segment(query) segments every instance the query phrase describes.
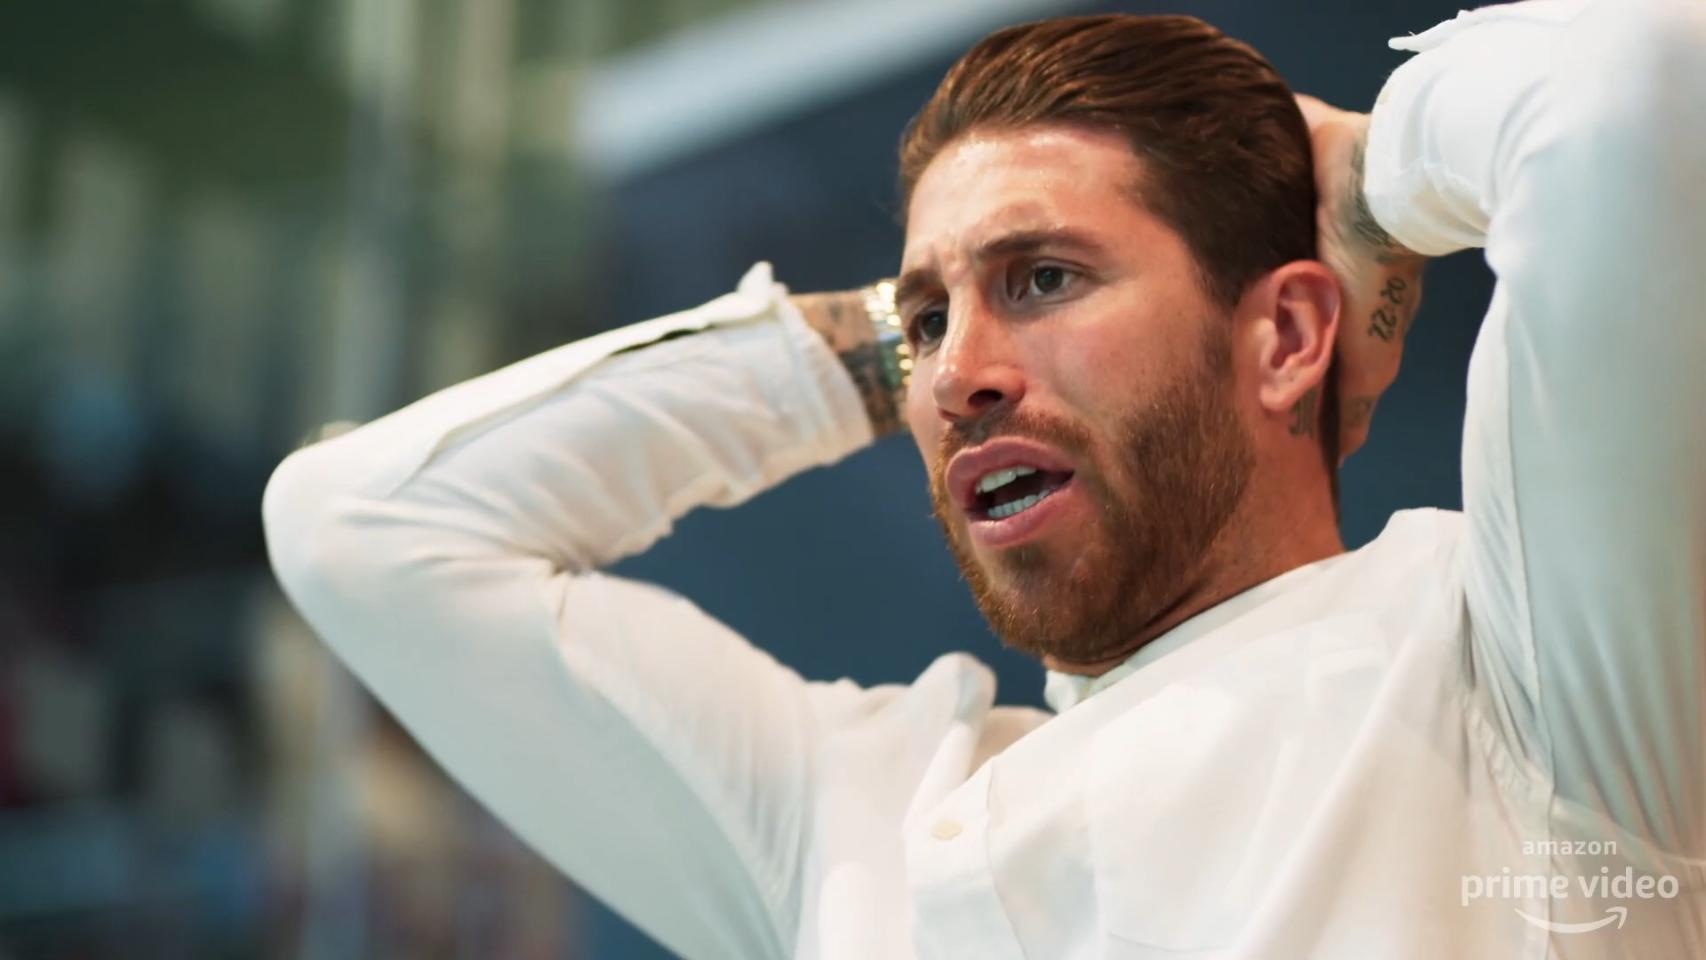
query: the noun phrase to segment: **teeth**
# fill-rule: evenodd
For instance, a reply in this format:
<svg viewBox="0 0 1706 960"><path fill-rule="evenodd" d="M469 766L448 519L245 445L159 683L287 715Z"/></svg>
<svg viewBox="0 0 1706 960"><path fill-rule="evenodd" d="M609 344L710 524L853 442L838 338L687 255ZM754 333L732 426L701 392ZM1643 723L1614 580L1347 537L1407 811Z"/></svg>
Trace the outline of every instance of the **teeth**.
<svg viewBox="0 0 1706 960"><path fill-rule="evenodd" d="M987 493L1007 484L1020 477L1036 473L1037 469L1027 466L1018 466L1009 468L997 470L985 475L976 485L975 492L979 494Z"/></svg>
<svg viewBox="0 0 1706 960"><path fill-rule="evenodd" d="M1056 491L1059 487L1051 487L1037 493L1029 495L1016 501L992 507L987 511L988 518L995 520L1004 519L1022 512L1032 507Z"/></svg>

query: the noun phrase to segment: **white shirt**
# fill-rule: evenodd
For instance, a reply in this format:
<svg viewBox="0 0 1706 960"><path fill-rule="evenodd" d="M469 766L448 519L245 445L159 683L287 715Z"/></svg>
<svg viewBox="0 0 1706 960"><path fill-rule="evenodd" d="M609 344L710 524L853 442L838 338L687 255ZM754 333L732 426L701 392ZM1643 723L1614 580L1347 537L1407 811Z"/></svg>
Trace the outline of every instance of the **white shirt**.
<svg viewBox="0 0 1706 960"><path fill-rule="evenodd" d="M1706 5L1688 0L1528 4L1477 11L1393 45L1420 52L1391 76L1373 112L1366 183L1375 215L1401 242L1429 254L1483 244L1499 283L1471 359L1462 512L1404 511L1366 548L1286 573L1191 619L1097 681L1051 676L1047 695L1058 713L996 706L991 671L966 655L946 654L906 687L807 682L677 595L596 570L649 546L693 507L736 504L806 468L836 461L872 438L852 383L761 265L731 294L702 307L577 342L460 385L286 460L269 486L263 511L277 574L310 623L452 774L562 870L674 950L694 958L1030 958L1706 957L1706 350Z"/></svg>

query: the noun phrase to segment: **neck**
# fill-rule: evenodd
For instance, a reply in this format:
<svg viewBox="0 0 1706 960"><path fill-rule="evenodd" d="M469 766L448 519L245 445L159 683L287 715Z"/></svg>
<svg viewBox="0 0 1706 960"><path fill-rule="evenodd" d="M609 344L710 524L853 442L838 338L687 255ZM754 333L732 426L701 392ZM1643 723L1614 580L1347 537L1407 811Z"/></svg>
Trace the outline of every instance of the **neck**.
<svg viewBox="0 0 1706 960"><path fill-rule="evenodd" d="M1096 677L1125 662L1142 647L1190 619L1247 590L1292 570L1345 552L1329 495L1307 505L1275 502L1274 498L1248 497L1215 540L1197 578L1190 582L1177 598L1115 653L1103 659L1089 663L1060 661L1045 655L1044 666L1053 671Z"/></svg>

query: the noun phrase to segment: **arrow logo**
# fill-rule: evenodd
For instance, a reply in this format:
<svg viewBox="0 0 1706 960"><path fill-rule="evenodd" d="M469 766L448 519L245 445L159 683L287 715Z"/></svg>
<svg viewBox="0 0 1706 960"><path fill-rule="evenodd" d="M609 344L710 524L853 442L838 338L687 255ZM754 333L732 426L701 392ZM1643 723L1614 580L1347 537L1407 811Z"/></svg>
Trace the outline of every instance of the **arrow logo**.
<svg viewBox="0 0 1706 960"><path fill-rule="evenodd" d="M1624 906L1614 906L1607 909L1607 916L1599 920L1590 922L1569 923L1550 921L1534 917L1514 908L1516 913L1528 922L1538 927L1560 933L1579 933L1592 931L1607 926L1614 921L1620 930L1627 918L1628 908Z"/></svg>

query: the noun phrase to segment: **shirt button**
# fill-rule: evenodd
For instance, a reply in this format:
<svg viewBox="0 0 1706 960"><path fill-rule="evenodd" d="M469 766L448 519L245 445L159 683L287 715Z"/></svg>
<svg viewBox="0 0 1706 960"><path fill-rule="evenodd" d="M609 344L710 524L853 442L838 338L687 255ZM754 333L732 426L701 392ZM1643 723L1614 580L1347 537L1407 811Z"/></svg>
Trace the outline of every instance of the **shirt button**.
<svg viewBox="0 0 1706 960"><path fill-rule="evenodd" d="M936 839L942 841L948 841L957 837L962 831L963 827L959 822L952 820L943 820L936 822L931 831L931 835Z"/></svg>

